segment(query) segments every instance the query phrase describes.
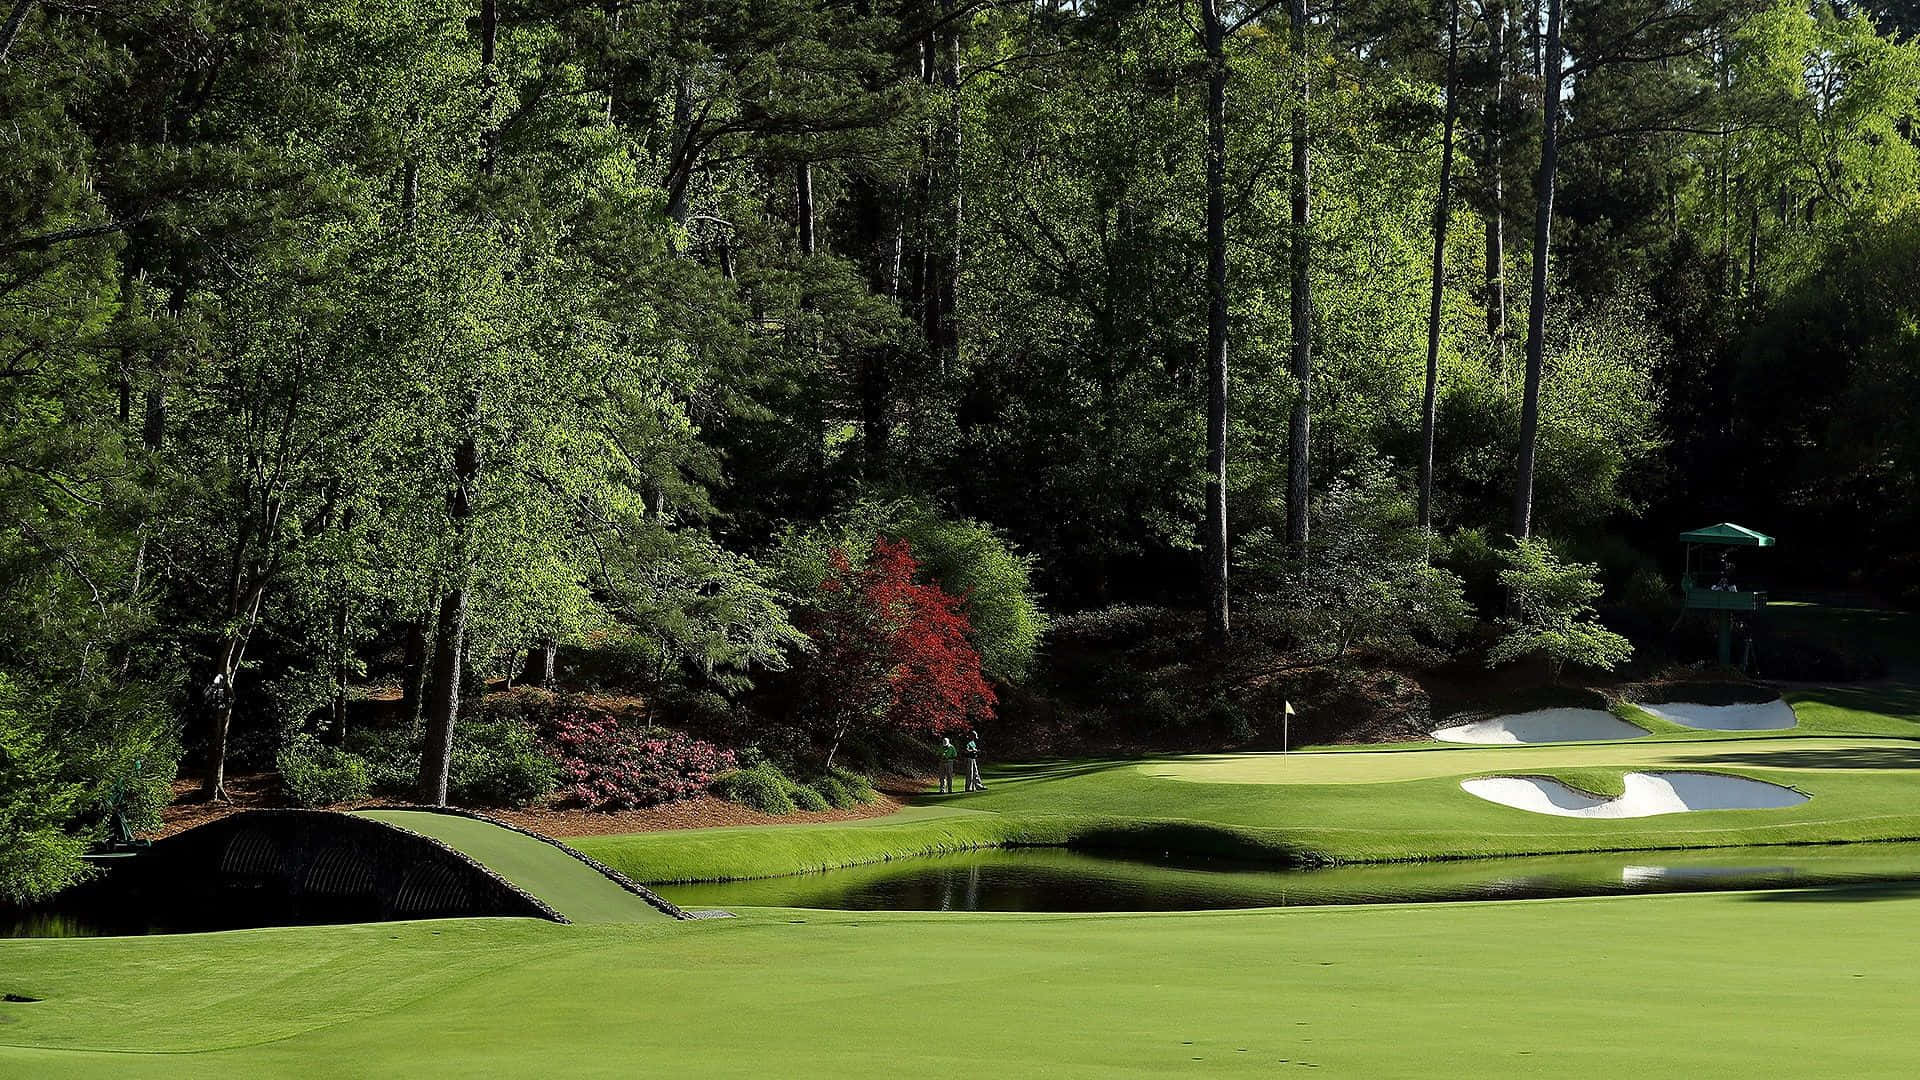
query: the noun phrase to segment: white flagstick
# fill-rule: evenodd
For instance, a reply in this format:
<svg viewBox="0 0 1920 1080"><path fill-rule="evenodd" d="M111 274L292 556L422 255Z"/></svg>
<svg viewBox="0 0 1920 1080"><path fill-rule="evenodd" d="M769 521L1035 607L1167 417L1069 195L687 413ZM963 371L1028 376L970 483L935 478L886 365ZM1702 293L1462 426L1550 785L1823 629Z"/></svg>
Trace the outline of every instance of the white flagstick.
<svg viewBox="0 0 1920 1080"><path fill-rule="evenodd" d="M1283 758L1288 753L1290 720L1294 716L1295 711L1289 700L1284 703L1283 718Z"/></svg>

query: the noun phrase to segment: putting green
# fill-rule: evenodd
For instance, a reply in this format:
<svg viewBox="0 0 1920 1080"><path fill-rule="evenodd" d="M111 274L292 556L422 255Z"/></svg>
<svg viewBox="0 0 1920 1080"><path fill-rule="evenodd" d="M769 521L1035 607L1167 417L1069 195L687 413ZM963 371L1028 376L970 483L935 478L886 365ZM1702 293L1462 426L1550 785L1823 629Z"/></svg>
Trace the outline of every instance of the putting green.
<svg viewBox="0 0 1920 1080"><path fill-rule="evenodd" d="M1783 738L1762 740L1740 738L1720 741L1587 743L1374 752L1198 755L1138 765L1143 774L1157 778L1221 784L1368 784L1496 772L1606 768L1676 767L1701 768L1732 764L1744 769L1805 769L1817 761L1822 772L1878 772L1920 769L1920 741L1897 739Z"/></svg>
<svg viewBox="0 0 1920 1080"><path fill-rule="evenodd" d="M1769 1070L1807 1077L1905 1076L1920 1068L1920 1042L1904 1035L1920 987L1920 898L1896 893L1766 893L1135 916L833 914L766 909L711 923L567 927L519 919L285 929L182 937L0 942L0 991L45 999L34 1004L0 1004L0 1075L52 1080L71 1077L632 1076L850 1078L977 1074L1098 1080L1178 1074L1266 1077L1318 1067L1324 1075L1377 1078L1572 1076L1620 1071L1624 1060L1661 1076L1748 1077Z"/></svg>
<svg viewBox="0 0 1920 1080"><path fill-rule="evenodd" d="M1908 739L1792 736L1494 747L1424 748L1326 753L1206 755L1162 759L1058 762L991 769L986 792L928 798L916 813L849 825L831 823L773 829L732 829L580 838L579 848L639 881L666 882L762 877L995 845L1071 844L1266 859L1300 858L1350 862L1692 847L1920 839L1920 742ZM1594 793L1616 794L1627 771L1715 771L1771 781L1807 793L1809 802L1780 809L1707 811L1632 819L1553 818L1483 801L1460 789L1461 778L1488 775L1548 775Z"/></svg>
<svg viewBox="0 0 1920 1080"><path fill-rule="evenodd" d="M405 810L358 810L357 815L378 820L437 839L470 857L541 900L573 922L641 922L668 919L667 915L596 869L549 843L495 824L457 815Z"/></svg>

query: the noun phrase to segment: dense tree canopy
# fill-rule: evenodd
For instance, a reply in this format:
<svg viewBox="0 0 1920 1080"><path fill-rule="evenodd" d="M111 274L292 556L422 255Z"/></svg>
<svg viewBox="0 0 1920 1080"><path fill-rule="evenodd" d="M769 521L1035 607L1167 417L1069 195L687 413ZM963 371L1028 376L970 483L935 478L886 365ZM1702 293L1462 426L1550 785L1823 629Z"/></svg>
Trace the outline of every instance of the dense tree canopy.
<svg viewBox="0 0 1920 1080"><path fill-rule="evenodd" d="M41 893L73 877L76 853L116 815L149 826L178 769L219 797L227 760L268 761L295 737L346 738L349 699L377 675L402 698L427 798L445 798L462 704L485 679L542 679L557 648L593 649L607 678L650 697L738 705L757 679L808 661L803 614L828 551L896 551L965 615L987 675L1014 684L1032 669L1046 614L1126 602L1214 608L1220 637L1232 604L1286 605L1304 650L1426 656L1457 637L1475 586L1431 560L1520 530L1590 561L1611 537L1660 555L1670 527L1745 516L1774 532L1839 526L1847 541L1803 544L1808 566L1920 597L1920 435L1912 415L1920 248L1920 55L1911 5L1808 5L1777 0L1363 0L1359 3L597 0L9 0L0 14L0 827L0 893Z"/></svg>

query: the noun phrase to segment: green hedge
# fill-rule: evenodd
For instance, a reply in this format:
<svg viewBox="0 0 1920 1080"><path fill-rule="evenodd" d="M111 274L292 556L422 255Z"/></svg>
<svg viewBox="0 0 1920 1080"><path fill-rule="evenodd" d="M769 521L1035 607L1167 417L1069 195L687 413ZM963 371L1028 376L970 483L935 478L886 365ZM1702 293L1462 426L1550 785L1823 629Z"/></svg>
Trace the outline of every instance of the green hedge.
<svg viewBox="0 0 1920 1080"><path fill-rule="evenodd" d="M358 756L341 748L324 744L308 735L294 735L275 757L286 793L291 801L300 806L316 807L363 800L369 796L371 788L367 763Z"/></svg>

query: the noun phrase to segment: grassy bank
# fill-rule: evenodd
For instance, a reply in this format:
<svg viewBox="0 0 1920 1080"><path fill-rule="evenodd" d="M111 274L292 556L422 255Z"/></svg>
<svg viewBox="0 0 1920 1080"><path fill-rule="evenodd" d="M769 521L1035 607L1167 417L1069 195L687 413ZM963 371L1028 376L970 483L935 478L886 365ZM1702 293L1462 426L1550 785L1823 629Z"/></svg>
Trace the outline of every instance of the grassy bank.
<svg viewBox="0 0 1920 1080"><path fill-rule="evenodd" d="M1777 893L1136 916L921 915L758 910L739 920L646 927L545 925L514 920L289 929L184 937L0 943L0 991L45 1000L0 1006L0 1074L57 1080L67 1077L489 1076L890 1077L911 1072L1090 1078L1199 1074L1263 1076L1314 1065L1341 1077L1554 1076L1615 1071L1628 1054L1668 1075L1743 1077L1768 1067L1803 1076L1909 1075L1920 1063L1920 1045L1898 1035L1920 990L1920 898L1888 893ZM1843 916L1850 933L1824 932Z"/></svg>
<svg viewBox="0 0 1920 1080"><path fill-rule="evenodd" d="M1488 748L1426 748L1325 753L1194 755L1138 761L1090 761L1009 767L989 772L989 791L930 799L902 814L861 823L705 830L579 839L576 846L640 881L665 882L770 876L1004 844L1064 844L1316 863L1385 861L1550 853L1920 838L1920 804L1912 798L1920 763L1920 742L1898 739L1777 737L1692 739ZM1555 776L1595 792L1616 792L1625 771L1656 768L1719 771L1795 787L1813 797L1789 809L1704 812L1618 820L1556 818L1494 805L1460 790L1461 779L1495 773Z"/></svg>

